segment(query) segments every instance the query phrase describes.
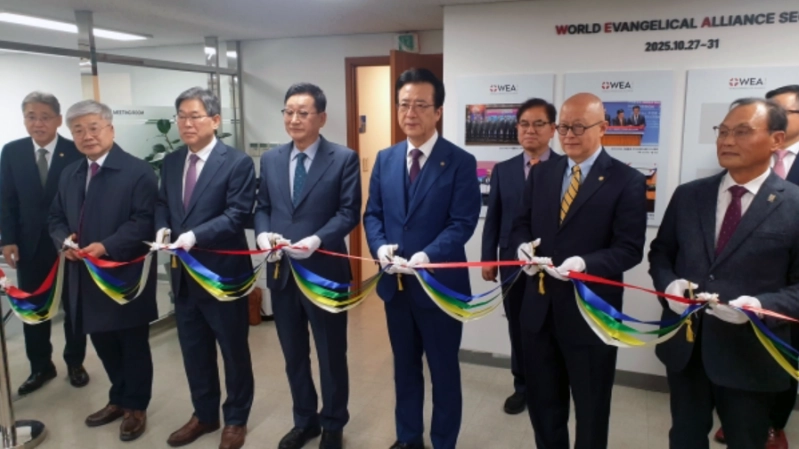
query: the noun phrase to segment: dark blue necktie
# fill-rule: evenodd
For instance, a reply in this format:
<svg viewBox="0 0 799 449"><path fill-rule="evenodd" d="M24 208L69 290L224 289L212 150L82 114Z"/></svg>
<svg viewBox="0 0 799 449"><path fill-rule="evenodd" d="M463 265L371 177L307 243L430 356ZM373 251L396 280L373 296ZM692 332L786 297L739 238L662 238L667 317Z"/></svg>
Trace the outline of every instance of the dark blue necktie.
<svg viewBox="0 0 799 449"><path fill-rule="evenodd" d="M293 185L293 203L295 207L297 205L301 196L304 185L307 175L305 167L304 162L307 156L301 152L296 155L296 164Z"/></svg>

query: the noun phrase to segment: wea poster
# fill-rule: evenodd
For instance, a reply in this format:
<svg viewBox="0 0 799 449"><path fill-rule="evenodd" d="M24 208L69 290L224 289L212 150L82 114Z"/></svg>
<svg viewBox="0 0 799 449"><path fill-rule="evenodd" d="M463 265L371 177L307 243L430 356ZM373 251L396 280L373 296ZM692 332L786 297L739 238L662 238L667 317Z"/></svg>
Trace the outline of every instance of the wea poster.
<svg viewBox="0 0 799 449"><path fill-rule="evenodd" d="M534 97L540 98L552 103L554 99L554 74L523 74L507 75L499 75L460 76L457 84L459 104L458 134L455 141L460 146L476 156L478 162L476 175L480 181L483 204L481 216L485 216L487 201L490 190L490 176L494 165L517 155L523 150L518 141L518 135L516 125L516 114L519 106L527 100Z"/></svg>
<svg viewBox="0 0 799 449"><path fill-rule="evenodd" d="M602 141L603 147L613 157L640 171L647 179L647 205L648 225L653 226L659 225L667 205L666 189L669 151L672 147L670 140L673 113L674 75L671 71L574 73L565 75L564 99L581 92L591 92L602 99L605 110L605 119L609 125Z"/></svg>
<svg viewBox="0 0 799 449"><path fill-rule="evenodd" d="M684 183L697 179L713 175L721 171L716 154L716 136L713 127L719 125L724 119L732 102L743 97L756 97L763 98L768 91L790 84L797 84L799 67L751 67L749 68L732 68L705 70L692 70L688 72L682 159L680 177L680 183Z"/></svg>

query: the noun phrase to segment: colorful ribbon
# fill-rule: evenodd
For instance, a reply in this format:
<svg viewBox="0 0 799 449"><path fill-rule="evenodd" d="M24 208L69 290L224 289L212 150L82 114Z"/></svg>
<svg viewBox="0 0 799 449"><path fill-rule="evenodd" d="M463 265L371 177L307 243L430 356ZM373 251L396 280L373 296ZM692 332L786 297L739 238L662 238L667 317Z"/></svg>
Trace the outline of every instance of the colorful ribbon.
<svg viewBox="0 0 799 449"><path fill-rule="evenodd" d="M288 259L292 274L299 289L313 304L322 309L332 313L340 313L350 310L359 305L374 291L384 271L382 270L365 281L359 286L332 281L317 275L303 267L295 260Z"/></svg>
<svg viewBox="0 0 799 449"><path fill-rule="evenodd" d="M198 284L217 300L224 302L233 301L246 296L255 288L258 277L266 265L265 261L257 265L252 271L240 276L234 277L224 277L216 274L203 265L187 252L181 249L175 249L167 251L177 257L188 273Z"/></svg>
<svg viewBox="0 0 799 449"><path fill-rule="evenodd" d="M87 255L83 255L83 261L92 279L100 290L120 305L124 305L137 298L144 290L148 281L151 263L154 253L153 252L129 262L113 262L95 258ZM109 269L143 262L142 271L137 283L131 285L127 285L123 282L101 267Z"/></svg>
<svg viewBox="0 0 799 449"><path fill-rule="evenodd" d="M9 300L10 308L19 319L24 323L33 325L40 324L53 318L58 312L61 300L63 288L63 280L64 256L62 255L56 260L47 277L38 289L31 293L25 292L14 286L7 286L5 289ZM42 305L38 306L30 300L31 298L45 294L48 294L46 301ZM0 276L5 278L5 274L0 269Z"/></svg>

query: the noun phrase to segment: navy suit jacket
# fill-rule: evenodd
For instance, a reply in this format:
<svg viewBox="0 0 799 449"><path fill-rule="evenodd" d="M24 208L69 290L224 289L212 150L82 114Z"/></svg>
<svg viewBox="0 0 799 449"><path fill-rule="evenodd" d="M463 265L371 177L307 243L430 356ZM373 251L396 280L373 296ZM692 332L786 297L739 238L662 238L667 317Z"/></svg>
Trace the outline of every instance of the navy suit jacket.
<svg viewBox="0 0 799 449"><path fill-rule="evenodd" d="M369 197L364 216L364 226L371 253L376 259L378 249L385 244L396 244L400 247L394 254L408 259L417 252L424 251L432 262L466 262L465 245L474 233L481 209L481 197L477 177L475 157L443 138L439 136L415 183L419 183L412 198L406 198L405 182L408 176L407 161L407 140L379 152L374 166L369 188ZM435 271L434 276L444 285L460 293L469 295L471 291L467 269L443 269ZM427 308L436 307L415 279L405 276L403 280L404 289L409 291L418 305ZM397 276L383 276L378 285L378 294L385 301L390 301L398 290Z"/></svg>
<svg viewBox="0 0 799 449"><path fill-rule="evenodd" d="M110 151L100 170L85 190L89 163L83 158L71 164L63 170L49 216L49 229L54 245L60 249L66 238L75 233L78 237L78 245L82 248L96 242L103 243L107 253L103 259L120 262L134 260L150 251L144 242L152 239L154 231L154 211L157 194L157 177L148 163L125 152L115 144ZM110 332L145 325L157 318L156 291L156 263L151 264L148 281L142 295L125 305L119 305L96 286L83 262L67 262L65 273L68 277L70 314L77 317L84 333ZM113 268L109 273L129 286L135 285L141 274L142 264Z"/></svg>
<svg viewBox="0 0 799 449"><path fill-rule="evenodd" d="M522 153L510 159L495 165L491 175L491 182L487 212L485 219L482 237L482 261L517 260L517 247L510 244L510 236L514 218L518 213L525 187L524 154ZM509 278L517 269L503 266L500 270L502 280ZM556 161L564 157L550 150L550 155L548 160L541 163L547 163ZM499 248L499 260L496 254Z"/></svg>
<svg viewBox="0 0 799 449"><path fill-rule="evenodd" d="M743 295L758 297L763 308L799 319L799 228L795 225L799 212L799 188L772 173L761 187L726 246L719 255L715 256L716 236L716 214L719 186L726 171L714 176L693 181L678 187L671 199L656 239L652 242L649 257L651 274L656 290L663 291L674 280L684 278L699 285L698 292L718 293L721 301L726 303ZM765 350L749 325L734 325L701 312L692 321L694 332L701 336L702 356L707 375L716 385L749 391L774 392L789 389L789 377ZM670 371L681 372L688 363L695 343L687 341L685 329L671 339L656 346L656 354ZM790 342L790 328L785 321L766 317L765 322L780 339ZM664 320L677 317L662 300Z"/></svg>
<svg viewBox="0 0 799 449"><path fill-rule="evenodd" d="M345 238L359 224L362 201L359 161L357 154L349 148L329 142L321 136L319 146L310 168L297 207L293 204L290 186L290 157L293 143L286 144L262 155L260 172L261 177L254 223L256 235L265 232L277 233L295 243L303 238L315 235L321 239L321 249L344 254L348 253ZM348 259L316 253L298 263L312 272L330 280L341 283L348 283L353 279ZM267 284L270 289L283 289L291 273L285 258L278 262L282 265L278 270L279 279L274 279L274 265L270 264L267 273Z"/></svg>
<svg viewBox="0 0 799 449"><path fill-rule="evenodd" d="M629 125L637 126L646 125L646 121L645 117L642 114L638 116L637 121L636 120L635 116L631 116L627 119L626 120Z"/></svg>
<svg viewBox="0 0 799 449"><path fill-rule="evenodd" d="M59 177L66 166L82 158L73 141L59 136L55 150L51 157L51 162L45 187L41 184L36 160L37 154L34 150L33 140L29 137L11 142L4 146L0 160L0 228L4 245L18 245L20 260L26 260L35 254L42 239L42 235L48 233L47 223L49 210L58 189ZM53 260L41 261L47 268L55 261L56 253L55 248L52 253Z"/></svg>
<svg viewBox="0 0 799 449"><path fill-rule="evenodd" d="M197 248L224 250L248 250L249 246L245 234L244 226L253 209L255 192L255 182L254 165L250 157L219 140L211 152L197 180L188 208L184 210L183 197L183 176L188 150L186 146L164 157L161 173L161 183L155 215L156 229L170 228L173 242L180 234L190 231L195 233ZM239 277L253 270L251 256L221 256L210 252L193 250L190 254L211 271L223 277ZM187 296L187 292L180 291L183 269L171 270L173 291L179 296ZM211 296L206 291L201 294Z"/></svg>
<svg viewBox="0 0 799 449"><path fill-rule="evenodd" d="M643 257L647 219L645 178L640 172L613 158L603 149L584 179L563 223L559 224L562 185L568 166L567 158L534 166L527 179L522 206L513 226L512 237L513 247L540 238L542 242L535 252L538 257L552 257L555 267L571 256L578 256L584 259L587 273L616 281L622 281L624 272L638 265ZM539 280L537 276L529 278L521 315L522 326L533 332L540 331L549 312L555 321L554 331L561 341L579 344L603 344L585 322L577 307L573 285L548 276L544 277L545 293L541 294L538 288ZM599 284L588 284L589 288L618 310L622 309L623 289Z"/></svg>

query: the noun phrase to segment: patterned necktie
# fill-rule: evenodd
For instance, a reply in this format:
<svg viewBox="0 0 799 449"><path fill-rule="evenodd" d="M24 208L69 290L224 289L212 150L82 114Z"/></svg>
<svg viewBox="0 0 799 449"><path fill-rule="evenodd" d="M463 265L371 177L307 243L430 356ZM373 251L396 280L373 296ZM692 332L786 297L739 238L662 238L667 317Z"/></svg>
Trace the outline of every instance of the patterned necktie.
<svg viewBox="0 0 799 449"><path fill-rule="evenodd" d="M742 217L742 207L741 198L748 191L745 187L735 185L729 188L732 199L726 211L717 240L716 250L715 253L717 257L720 254L729 241L740 222Z"/></svg>
<svg viewBox="0 0 799 449"><path fill-rule="evenodd" d="M184 202L184 210L188 210L189 206L197 180L197 163L200 158L195 154L191 154L189 158L189 167L187 171L184 189L183 204Z"/></svg>
<svg viewBox="0 0 799 449"><path fill-rule="evenodd" d="M297 206L302 193L307 176L307 172L304 163L307 157L307 155L301 152L299 152L296 157L296 164L293 185L293 202L294 206Z"/></svg>
<svg viewBox="0 0 799 449"><path fill-rule="evenodd" d="M423 154L421 150L417 149L411 150L412 162L409 174L411 184L418 176L421 170L419 159Z"/></svg>
<svg viewBox="0 0 799 449"><path fill-rule="evenodd" d="M47 180L48 172L48 162L47 160L48 150L43 148L39 148L38 153L37 164L40 178L42 185L45 186Z"/></svg>
<svg viewBox="0 0 799 449"><path fill-rule="evenodd" d="M562 201L560 215L560 224L564 221L570 207L576 197L578 191L581 183L581 170L579 165L572 166L572 175L567 189Z"/></svg>
<svg viewBox="0 0 799 449"><path fill-rule="evenodd" d="M775 152L776 160L773 168L775 173L781 178L784 179L787 177L786 168L784 163L784 159L789 152L786 150L779 150Z"/></svg>

